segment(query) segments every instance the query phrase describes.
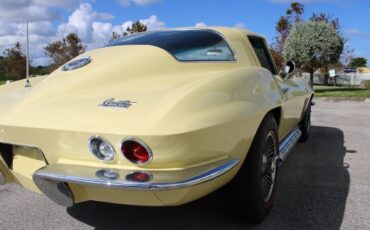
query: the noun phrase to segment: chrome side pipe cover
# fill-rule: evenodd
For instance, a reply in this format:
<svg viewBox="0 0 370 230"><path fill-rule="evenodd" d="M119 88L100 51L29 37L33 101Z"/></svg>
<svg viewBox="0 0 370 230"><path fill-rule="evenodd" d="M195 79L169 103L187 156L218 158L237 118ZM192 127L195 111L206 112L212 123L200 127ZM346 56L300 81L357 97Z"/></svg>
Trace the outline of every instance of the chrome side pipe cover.
<svg viewBox="0 0 370 230"><path fill-rule="evenodd" d="M288 135L279 145L279 167L285 161L289 154L293 149L294 147L298 142L302 134L301 130L297 128L296 128L288 134Z"/></svg>

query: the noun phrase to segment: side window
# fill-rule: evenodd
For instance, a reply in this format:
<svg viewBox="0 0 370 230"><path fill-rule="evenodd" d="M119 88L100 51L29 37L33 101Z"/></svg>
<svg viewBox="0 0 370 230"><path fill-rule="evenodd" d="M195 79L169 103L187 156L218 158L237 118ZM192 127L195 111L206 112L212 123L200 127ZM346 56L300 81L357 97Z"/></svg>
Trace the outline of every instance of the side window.
<svg viewBox="0 0 370 230"><path fill-rule="evenodd" d="M249 40L262 66L263 67L269 70L270 70L273 75L276 75L277 73L270 55L264 42L263 39L255 37L249 37Z"/></svg>

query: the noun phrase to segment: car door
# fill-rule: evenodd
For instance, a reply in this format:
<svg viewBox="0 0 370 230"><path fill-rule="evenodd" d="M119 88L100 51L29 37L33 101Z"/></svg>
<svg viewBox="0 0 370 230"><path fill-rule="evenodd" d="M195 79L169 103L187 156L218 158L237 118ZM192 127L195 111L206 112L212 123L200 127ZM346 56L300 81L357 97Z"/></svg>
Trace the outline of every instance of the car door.
<svg viewBox="0 0 370 230"><path fill-rule="evenodd" d="M303 115L304 109L308 101L307 95L306 91L307 91L303 84L300 84L300 79L294 78L290 78L279 81L281 89L282 96L284 101L284 107L282 117L282 122L283 126L281 128L281 137L285 137L288 133L298 126L300 122Z"/></svg>
<svg viewBox="0 0 370 230"><path fill-rule="evenodd" d="M284 80L279 75L277 69L270 53L268 50L265 40L262 38L254 36L247 36L251 44L262 67L263 67L271 71L272 75L275 77L276 81L279 86L282 99L282 114L279 129L279 136L281 140L292 130L296 127L299 122L301 118L304 101L304 95L302 90L300 86L294 79L290 79Z"/></svg>

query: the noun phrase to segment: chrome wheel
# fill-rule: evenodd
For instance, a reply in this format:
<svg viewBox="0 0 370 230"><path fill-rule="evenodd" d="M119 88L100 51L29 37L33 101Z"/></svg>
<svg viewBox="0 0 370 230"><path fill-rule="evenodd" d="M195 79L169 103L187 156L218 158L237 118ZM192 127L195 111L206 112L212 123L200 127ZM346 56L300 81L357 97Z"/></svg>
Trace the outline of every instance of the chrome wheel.
<svg viewBox="0 0 370 230"><path fill-rule="evenodd" d="M275 132L271 131L267 134L266 143L263 150L262 162L261 173L261 187L262 197L265 202L269 201L274 189L277 167L278 154L277 149L277 142Z"/></svg>

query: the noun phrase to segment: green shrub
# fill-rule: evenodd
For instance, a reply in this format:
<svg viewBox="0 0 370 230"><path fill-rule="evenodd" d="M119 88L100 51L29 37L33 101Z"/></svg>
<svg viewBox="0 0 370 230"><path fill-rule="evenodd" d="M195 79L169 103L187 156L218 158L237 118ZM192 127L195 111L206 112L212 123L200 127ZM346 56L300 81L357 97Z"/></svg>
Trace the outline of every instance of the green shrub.
<svg viewBox="0 0 370 230"><path fill-rule="evenodd" d="M370 80L363 80L360 85L360 88L363 89L370 89Z"/></svg>

